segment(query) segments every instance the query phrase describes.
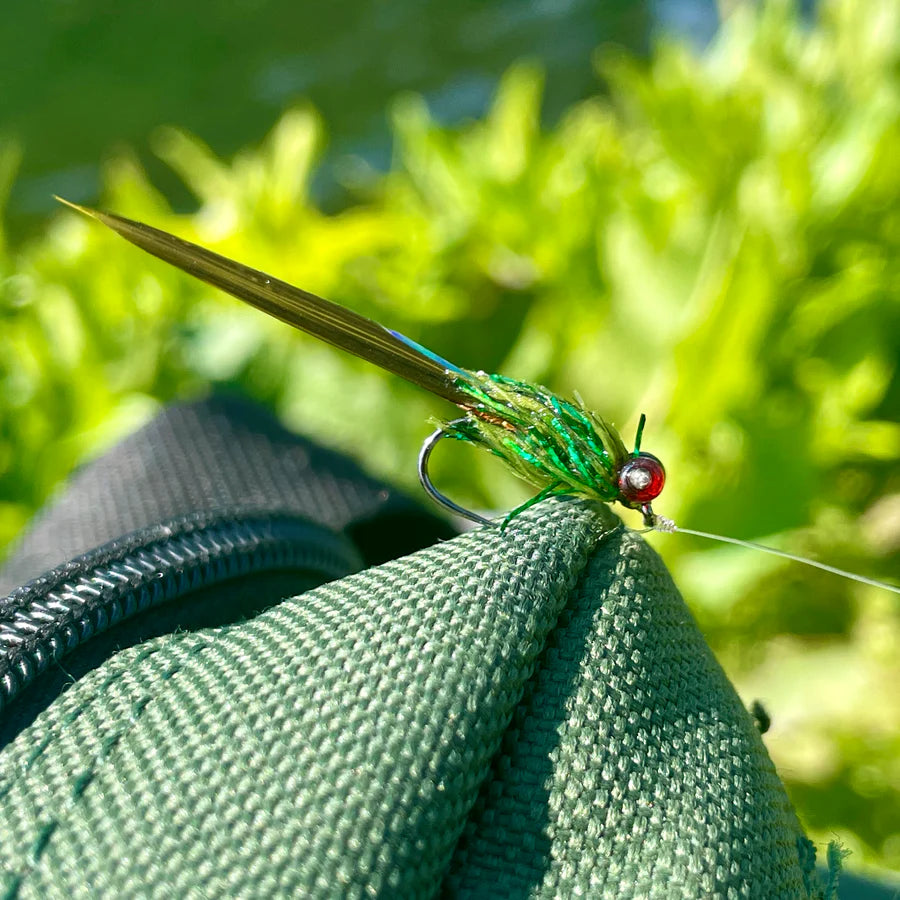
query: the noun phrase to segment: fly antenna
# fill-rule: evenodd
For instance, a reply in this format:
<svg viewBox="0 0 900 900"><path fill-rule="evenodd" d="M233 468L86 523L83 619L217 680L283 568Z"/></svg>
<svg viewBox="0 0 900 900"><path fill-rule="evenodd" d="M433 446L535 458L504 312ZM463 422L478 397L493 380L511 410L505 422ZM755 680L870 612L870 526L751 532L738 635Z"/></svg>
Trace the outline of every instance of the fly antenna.
<svg viewBox="0 0 900 900"><path fill-rule="evenodd" d="M758 543L681 527L676 525L673 521L663 516L655 516L654 526L648 530L655 530L664 533L679 533L744 547L749 549L756 550L810 566L861 583L876 587L900 594L900 586L874 579L854 573L814 560Z"/></svg>
<svg viewBox="0 0 900 900"><path fill-rule="evenodd" d="M633 455L638 456L640 452L641 441L646 421L646 414L641 413L636 433Z"/></svg>

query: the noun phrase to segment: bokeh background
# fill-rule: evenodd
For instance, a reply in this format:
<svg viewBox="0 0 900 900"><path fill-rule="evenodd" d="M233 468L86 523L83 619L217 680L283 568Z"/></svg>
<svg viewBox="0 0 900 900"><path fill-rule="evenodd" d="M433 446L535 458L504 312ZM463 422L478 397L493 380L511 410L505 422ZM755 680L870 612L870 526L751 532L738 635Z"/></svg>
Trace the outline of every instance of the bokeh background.
<svg viewBox="0 0 900 900"><path fill-rule="evenodd" d="M900 0L709 2L698 0L500 0L335 0L327 5L248 0L205 6L168 0L125 7L110 0L44 0L5 11L0 42L0 549L7 546L74 469L150 418L161 405L219 388L238 390L274 408L287 424L358 458L370 471L415 491L415 455L433 417L449 414L440 401L214 293L52 203L52 192L142 219L340 301L405 333L458 363L574 391L631 437L640 411L649 415L644 445L666 461L670 481L657 509L686 526L769 542L871 576L898 580L900 541ZM773 722L766 742L811 837L821 843L837 838L852 852L846 868L892 880L900 868L900 604L896 595L755 554L682 536L651 535L744 701L762 700ZM435 479L450 496L473 507L507 509L528 494L484 454L449 445L435 456Z"/></svg>

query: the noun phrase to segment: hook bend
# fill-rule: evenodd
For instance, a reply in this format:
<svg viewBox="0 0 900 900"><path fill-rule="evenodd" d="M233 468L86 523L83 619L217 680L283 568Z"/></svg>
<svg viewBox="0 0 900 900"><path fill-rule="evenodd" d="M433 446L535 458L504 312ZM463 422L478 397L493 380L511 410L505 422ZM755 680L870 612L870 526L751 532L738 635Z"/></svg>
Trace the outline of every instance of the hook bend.
<svg viewBox="0 0 900 900"><path fill-rule="evenodd" d="M418 472L420 483L428 495L439 505L453 513L476 523L491 526L496 524L490 520L460 506L448 498L435 487L428 474L428 465L432 452L439 441L447 436L443 428L439 428L425 440L420 451L418 459ZM465 422L465 419L458 419L448 424L454 425Z"/></svg>

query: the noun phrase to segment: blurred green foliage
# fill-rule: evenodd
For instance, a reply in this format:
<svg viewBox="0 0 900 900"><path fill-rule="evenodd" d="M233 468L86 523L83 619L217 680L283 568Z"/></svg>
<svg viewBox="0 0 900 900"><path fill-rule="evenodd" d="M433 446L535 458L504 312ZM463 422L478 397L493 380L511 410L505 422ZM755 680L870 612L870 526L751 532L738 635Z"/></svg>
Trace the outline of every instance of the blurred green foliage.
<svg viewBox="0 0 900 900"><path fill-rule="evenodd" d="M156 184L180 210L190 209L190 196L171 171L150 152L148 137L160 123L176 123L207 141L221 153L232 153L265 132L277 115L300 97L313 102L327 121L331 153L319 163L316 186L333 188L329 167L334 156L354 151L387 164L391 147L384 116L385 104L402 89L427 95L433 113L448 122L483 112L497 79L510 64L526 54L540 59L551 74L543 106L554 115L595 88L589 57L596 42L611 41L636 50L646 47L654 0L546 0L534 3L457 0L335 0L314 3L291 0L238 0L193 8L178 0L123 5L115 0L40 0L6 8L0 29L0 134L15 135L26 149L7 209L7 225L14 233L36 235L53 210L52 192L80 202L96 199L101 164L112 148L126 143ZM687 0L708 6L711 0Z"/></svg>
<svg viewBox="0 0 900 900"><path fill-rule="evenodd" d="M666 460L670 478L657 510L688 526L771 542L876 577L897 578L900 543L900 378L900 166L900 0L834 0L823 3L814 22L804 21L789 1L773 0L760 6L736 5L713 44L701 52L663 40L645 63L611 49L596 56L605 93L574 106L550 129L541 125L542 75L527 64L509 70L486 117L462 127L440 127L417 96L401 96L393 106L394 160L387 174L347 158L338 169L357 202L328 216L310 200L310 182L323 141L323 127L311 109L288 110L264 143L224 162L185 132L165 131L156 148L199 200L196 214L176 217L133 160L122 154L106 168L105 207L167 229L336 300L406 333L462 366L498 371L572 392L630 433L641 410L649 414L644 446ZM275 408L288 424L359 457L371 471L414 489L414 456L432 417L449 414L439 401L217 294L131 248L94 224L62 211L40 241L23 247L0 246L0 542L8 543L74 467L147 419L160 404L200 394L212 383L233 385ZM838 838L855 854L847 864L900 867L900 612L895 596L791 564L682 536L653 536L744 700L762 699L774 722L766 741L813 838ZM472 448L447 446L436 456L435 479L450 496L474 507L510 507L528 492ZM16 152L7 146L0 158L0 195L9 190Z"/></svg>

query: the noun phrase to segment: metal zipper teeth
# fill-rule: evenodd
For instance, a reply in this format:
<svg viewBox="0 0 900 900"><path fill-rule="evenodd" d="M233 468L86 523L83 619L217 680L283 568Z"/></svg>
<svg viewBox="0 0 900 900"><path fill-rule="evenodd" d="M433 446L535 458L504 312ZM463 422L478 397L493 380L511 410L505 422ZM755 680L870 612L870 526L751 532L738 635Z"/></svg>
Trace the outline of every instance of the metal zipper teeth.
<svg viewBox="0 0 900 900"><path fill-rule="evenodd" d="M10 614L0 625L0 678L0 711L46 668L101 632L146 610L193 591L248 574L261 574L282 569L301 569L321 575L324 583L359 569L361 564L346 541L300 519L277 516L257 516L203 524L149 543L109 558L109 545L85 556L85 571L72 573L68 579L51 583L52 587ZM102 557L102 562L92 567L88 564L91 557Z"/></svg>

